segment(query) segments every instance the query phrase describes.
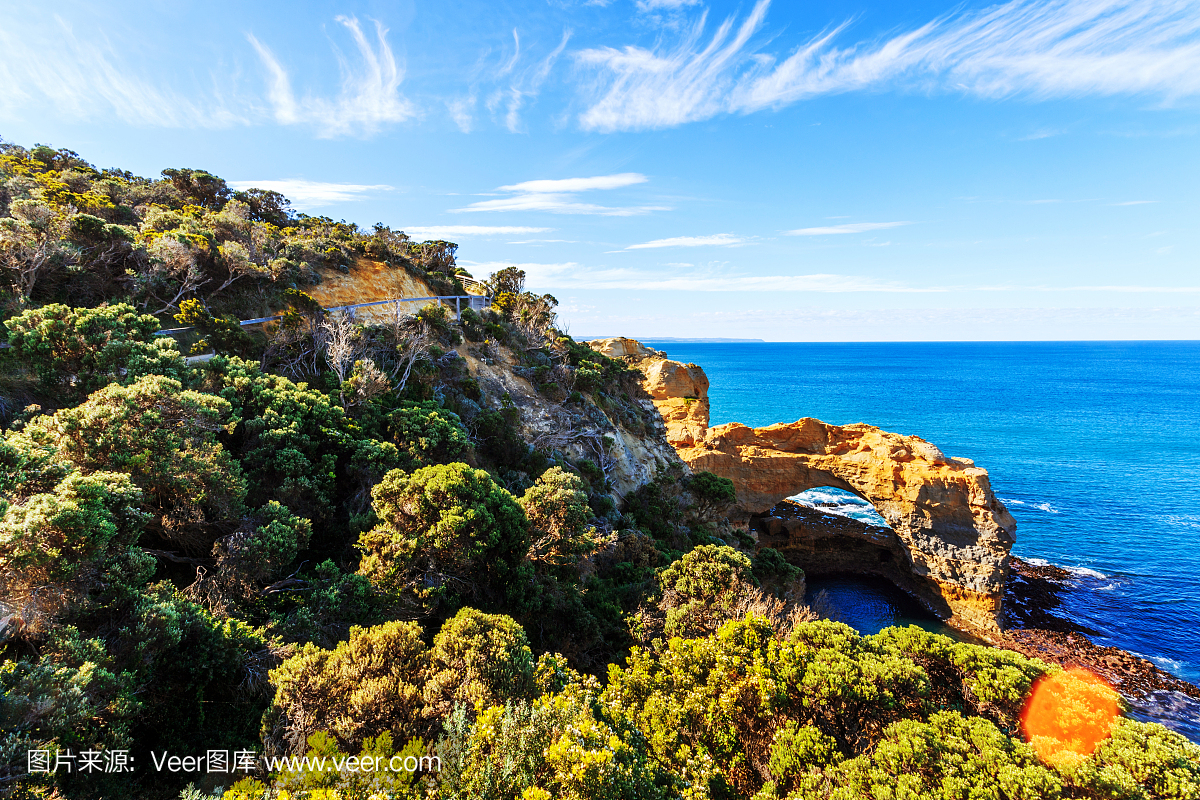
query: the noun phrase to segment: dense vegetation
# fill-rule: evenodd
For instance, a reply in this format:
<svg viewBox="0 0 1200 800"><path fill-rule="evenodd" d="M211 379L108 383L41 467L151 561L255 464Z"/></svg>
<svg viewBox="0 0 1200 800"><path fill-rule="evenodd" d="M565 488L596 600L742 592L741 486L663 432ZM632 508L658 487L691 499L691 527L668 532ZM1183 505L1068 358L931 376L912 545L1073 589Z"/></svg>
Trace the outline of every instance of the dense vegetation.
<svg viewBox="0 0 1200 800"><path fill-rule="evenodd" d="M72 151L0 145L0 334L9 346L0 353L0 792L16 797L259 797L264 788L317 797L564 798L1186 798L1200 794L1200 749L1159 726L1123 720L1092 756L1045 765L1021 736L1019 715L1031 685L1051 668L1018 655L906 629L864 638L796 602L800 571L731 527L723 512L734 499L730 482L661 464L655 479L622 498L615 494L603 439L572 449L569 435L523 435L517 403L472 376L464 352L524 376L547 403L649 438L655 421L639 400L637 374L556 329L553 297L526 292L518 269L491 276L492 310L452 319L436 307L381 323L325 314L304 290L326 271L374 258L458 294L455 246L291 213L285 198L267 191L233 192L202 170L166 170L158 181L91 167ZM311 760L223 773L158 771L153 754L203 755L212 749ZM27 750L130 752L134 771L27 773ZM441 772L351 769L346 763L420 763L436 756ZM161 326L194 327L188 349L215 356L191 364ZM281 322L248 335L235 319L282 311Z"/></svg>

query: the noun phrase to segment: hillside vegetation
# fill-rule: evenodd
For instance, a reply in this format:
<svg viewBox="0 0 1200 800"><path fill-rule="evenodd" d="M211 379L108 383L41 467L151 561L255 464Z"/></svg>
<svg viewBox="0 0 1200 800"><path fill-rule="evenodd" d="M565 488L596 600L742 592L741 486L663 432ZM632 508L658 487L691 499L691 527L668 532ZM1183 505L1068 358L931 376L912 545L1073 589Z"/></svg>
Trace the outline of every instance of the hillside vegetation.
<svg viewBox="0 0 1200 800"><path fill-rule="evenodd" d="M646 466L653 479L621 495L612 471L614 440L556 429L530 433L522 402L470 365L507 370L573 426L590 421L648 441L662 434L636 373L558 330L553 297L529 293L515 268L488 277L493 307L455 319L438 307L366 321L324 313L308 292L325 268L348 269L363 257L409 272L444 294L461 294L453 243L412 241L403 233L296 214L276 192L235 192L204 170L167 169L159 180L94 168L72 151L0 145L0 384L0 794L23 798L347 797L520 799L725 798L1191 798L1200 796L1200 749L1161 726L1120 719L1096 751L1044 760L1021 733L1020 714L1033 685L1056 666L908 628L865 637L800 603L801 572L727 522L732 484L663 458ZM129 754L132 770L29 772L28 750L79 760L85 752ZM161 755L203 756L211 750L254 754L246 769L220 772L155 770ZM394 760L438 759L440 771L362 770ZM236 320L283 312L282 320L250 334ZM1069 717L1094 713L1082 693L1060 701ZM178 325L195 329L179 341L154 333ZM216 355L189 364L184 351Z"/></svg>

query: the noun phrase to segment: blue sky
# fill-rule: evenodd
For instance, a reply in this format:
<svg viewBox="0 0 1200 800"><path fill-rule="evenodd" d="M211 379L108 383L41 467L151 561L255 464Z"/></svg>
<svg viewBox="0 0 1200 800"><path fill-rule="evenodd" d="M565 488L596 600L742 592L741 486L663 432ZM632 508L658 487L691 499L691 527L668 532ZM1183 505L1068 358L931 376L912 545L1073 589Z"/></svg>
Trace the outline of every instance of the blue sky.
<svg viewBox="0 0 1200 800"><path fill-rule="evenodd" d="M696 0L272 3L205 2L29 3L0 0L0 136L9 141L71 147L96 164L152 175L167 167L202 167L236 184L280 189L305 211L460 242L459 260L479 277L508 264L526 269L531 288L556 295L564 322L575 335L710 336L797 340L1200 338L1200 3L1177 0L1068 0L1004 3L707 3Z"/></svg>

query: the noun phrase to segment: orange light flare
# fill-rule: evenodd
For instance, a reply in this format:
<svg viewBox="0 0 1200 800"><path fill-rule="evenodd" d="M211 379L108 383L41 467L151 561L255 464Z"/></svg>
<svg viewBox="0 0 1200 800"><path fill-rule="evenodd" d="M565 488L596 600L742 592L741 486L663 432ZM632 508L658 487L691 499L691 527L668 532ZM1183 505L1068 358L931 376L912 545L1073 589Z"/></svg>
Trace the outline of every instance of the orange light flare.
<svg viewBox="0 0 1200 800"><path fill-rule="evenodd" d="M1034 684L1021 716L1022 728L1026 739L1043 762L1056 767L1076 764L1089 756L1109 736L1121 712L1120 696L1106 681L1085 669L1073 667L1063 671L1044 676Z"/></svg>

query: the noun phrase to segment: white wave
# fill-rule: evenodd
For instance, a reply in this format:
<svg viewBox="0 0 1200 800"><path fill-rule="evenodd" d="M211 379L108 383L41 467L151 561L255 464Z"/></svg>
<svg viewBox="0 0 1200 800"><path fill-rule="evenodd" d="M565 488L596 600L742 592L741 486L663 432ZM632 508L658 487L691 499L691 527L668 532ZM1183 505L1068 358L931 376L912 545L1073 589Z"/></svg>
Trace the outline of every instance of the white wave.
<svg viewBox="0 0 1200 800"><path fill-rule="evenodd" d="M1080 577L1086 577L1098 580L1109 580L1110 576L1096 570L1086 567L1056 564L1043 558L1033 557L1022 557L1022 560L1030 565L1042 567L1056 567L1064 570L1073 575ZM1101 590L1110 590L1118 585L1114 582L1104 587L1093 587Z"/></svg>
<svg viewBox="0 0 1200 800"><path fill-rule="evenodd" d="M1056 514L1062 513L1054 508L1047 502L1038 503L1016 499L999 497L999 500L1007 506L1012 506L1016 505L1025 506L1049 513Z"/></svg>
<svg viewBox="0 0 1200 800"><path fill-rule="evenodd" d="M1163 656L1158 656L1146 655L1130 649L1131 654L1150 661L1162 669L1178 674L1182 669L1184 665L1182 661Z"/></svg>
<svg viewBox="0 0 1200 800"><path fill-rule="evenodd" d="M872 525L888 527L888 523L869 502L847 491L830 487L821 487L804 491L787 499L798 504L824 512L846 517Z"/></svg>

